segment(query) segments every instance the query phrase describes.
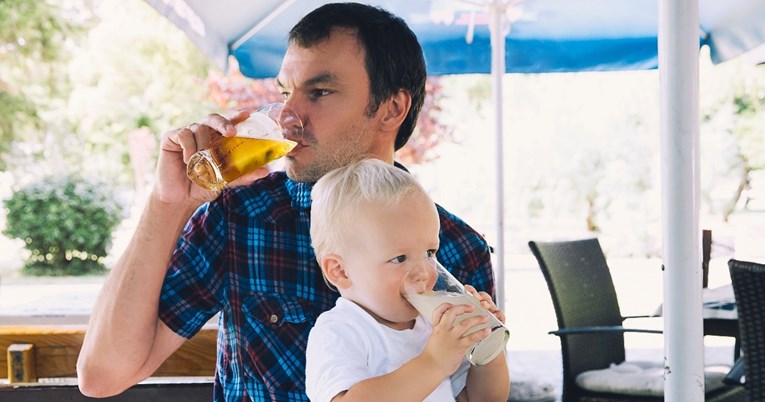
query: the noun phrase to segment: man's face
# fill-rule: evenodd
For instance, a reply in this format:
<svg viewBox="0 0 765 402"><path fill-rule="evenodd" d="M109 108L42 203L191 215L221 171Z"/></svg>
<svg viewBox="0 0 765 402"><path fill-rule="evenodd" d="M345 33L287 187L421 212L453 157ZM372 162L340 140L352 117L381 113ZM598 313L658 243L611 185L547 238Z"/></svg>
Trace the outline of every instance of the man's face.
<svg viewBox="0 0 765 402"><path fill-rule="evenodd" d="M335 29L328 39L305 49L292 43L287 50L277 80L277 85L286 98L286 102L300 117L304 126L304 132L295 138L288 138L299 143L286 157L286 170L290 178L298 181L313 182L329 171L372 154L383 159L389 159L385 153L386 148L392 150L392 139L379 135L379 112L369 117L366 112L370 99L370 83L364 64L364 52L352 30Z"/></svg>

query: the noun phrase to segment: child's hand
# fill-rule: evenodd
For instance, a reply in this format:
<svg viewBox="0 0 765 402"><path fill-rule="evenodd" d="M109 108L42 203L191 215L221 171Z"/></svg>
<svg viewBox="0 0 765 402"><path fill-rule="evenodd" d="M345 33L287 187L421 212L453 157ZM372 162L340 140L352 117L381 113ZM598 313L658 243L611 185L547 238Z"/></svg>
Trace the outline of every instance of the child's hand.
<svg viewBox="0 0 765 402"><path fill-rule="evenodd" d="M468 305L454 305L447 303L443 303L434 310L432 318L433 332L423 352L428 357L434 362L436 366L445 370L444 377L454 373L464 358L466 352L470 347L490 334L490 328L485 328L466 335L474 327L488 322L488 316L478 316L467 318L455 324L456 317L462 314L473 312L475 307Z"/></svg>
<svg viewBox="0 0 765 402"><path fill-rule="evenodd" d="M505 314L496 306L491 297L488 293L484 292L478 292L473 286L469 285L464 285L465 289L478 300L482 307L486 308L490 312L501 322L504 324L505 322Z"/></svg>

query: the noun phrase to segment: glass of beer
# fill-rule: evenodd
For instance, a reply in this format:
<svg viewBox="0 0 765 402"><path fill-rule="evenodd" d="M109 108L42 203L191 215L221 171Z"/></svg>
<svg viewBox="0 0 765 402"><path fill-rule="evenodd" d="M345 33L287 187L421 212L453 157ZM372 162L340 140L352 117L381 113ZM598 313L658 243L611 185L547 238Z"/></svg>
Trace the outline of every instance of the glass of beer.
<svg viewBox="0 0 765 402"><path fill-rule="evenodd" d="M491 331L490 335L475 344L466 351L466 358L472 365L483 365L489 363L503 351L509 338L509 330L471 294L465 290L464 286L453 276L435 259L428 259L426 263L418 264L409 271L403 281L403 295L415 309L430 323L433 312L438 306L444 303L449 303L453 305L469 305L475 307L472 312L459 315L455 320L455 325L465 319L483 314L489 318L487 322L471 328L464 334L467 335L488 327Z"/></svg>
<svg viewBox="0 0 765 402"><path fill-rule="evenodd" d="M295 147L296 143L284 137L289 134L299 135L303 128L302 122L294 111L282 103L274 103L259 108L246 120L236 125L236 135L232 137L221 137L214 140L207 148L192 155L187 166L187 175L192 182L201 187L213 191L219 191L229 183L249 173L256 171L268 163L287 154Z"/></svg>

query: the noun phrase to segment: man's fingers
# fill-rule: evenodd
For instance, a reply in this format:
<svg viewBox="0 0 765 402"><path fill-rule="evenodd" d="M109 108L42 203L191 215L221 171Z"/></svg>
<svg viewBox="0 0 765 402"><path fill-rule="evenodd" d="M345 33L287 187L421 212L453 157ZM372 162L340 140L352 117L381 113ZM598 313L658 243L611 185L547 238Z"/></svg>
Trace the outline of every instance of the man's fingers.
<svg viewBox="0 0 765 402"><path fill-rule="evenodd" d="M244 121L249 117L251 113L249 111L243 110L239 110L232 113L228 116L228 120L233 124L231 125L235 125Z"/></svg>
<svg viewBox="0 0 765 402"><path fill-rule="evenodd" d="M199 124L200 128L204 128L205 132L207 129L225 136L232 136L236 134L235 125L245 120L249 117L249 112L245 111L238 111L232 113L230 116L226 117L216 114L211 114L204 118Z"/></svg>

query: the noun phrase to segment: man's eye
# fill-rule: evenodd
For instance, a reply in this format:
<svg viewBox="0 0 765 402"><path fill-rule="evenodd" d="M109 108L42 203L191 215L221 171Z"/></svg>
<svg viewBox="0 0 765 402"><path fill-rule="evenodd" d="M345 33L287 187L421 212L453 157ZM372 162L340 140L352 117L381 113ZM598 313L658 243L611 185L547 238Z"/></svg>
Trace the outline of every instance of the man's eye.
<svg viewBox="0 0 765 402"><path fill-rule="evenodd" d="M288 99L291 94L291 93L286 91L282 91L281 94L282 96L285 100Z"/></svg>
<svg viewBox="0 0 765 402"><path fill-rule="evenodd" d="M397 264L404 263L407 259L405 255L400 255L388 261Z"/></svg>
<svg viewBox="0 0 765 402"><path fill-rule="evenodd" d="M321 89L315 89L310 92L310 97L315 99L318 98L331 94L331 90Z"/></svg>

